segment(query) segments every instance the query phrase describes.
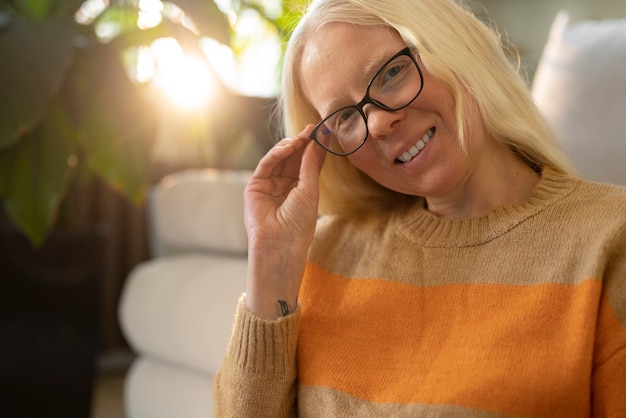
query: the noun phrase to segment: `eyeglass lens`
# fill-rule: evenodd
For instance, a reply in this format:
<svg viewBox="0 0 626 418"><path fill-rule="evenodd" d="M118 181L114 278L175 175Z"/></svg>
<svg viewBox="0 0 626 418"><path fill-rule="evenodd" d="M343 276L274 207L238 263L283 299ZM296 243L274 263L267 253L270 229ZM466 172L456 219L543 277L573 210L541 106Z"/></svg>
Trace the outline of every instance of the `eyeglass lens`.
<svg viewBox="0 0 626 418"><path fill-rule="evenodd" d="M366 104L371 103L385 110L390 111L398 110L407 106L419 95L422 87L422 76L412 56L412 51L407 48L396 55L377 72L370 82L364 99L358 104L341 108L332 113L319 123L314 132L314 139L330 152L337 155L348 155L360 148L368 136L367 121L363 108Z"/></svg>

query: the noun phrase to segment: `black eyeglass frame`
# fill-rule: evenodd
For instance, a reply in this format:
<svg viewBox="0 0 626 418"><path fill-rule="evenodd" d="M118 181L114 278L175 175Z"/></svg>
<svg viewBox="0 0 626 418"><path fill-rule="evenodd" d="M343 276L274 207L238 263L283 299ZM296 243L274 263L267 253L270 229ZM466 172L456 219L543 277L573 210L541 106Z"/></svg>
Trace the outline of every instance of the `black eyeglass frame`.
<svg viewBox="0 0 626 418"><path fill-rule="evenodd" d="M361 101L353 105L342 107L330 113L330 115L322 119L314 128L309 136L314 141L327 151L337 156L348 156L359 150L364 144L369 136L368 120L363 108L366 104L372 104L381 109L392 112L405 108L415 101L423 89L424 81L422 71L415 56L415 48L407 46L407 47L398 52L382 65L380 69L374 74L368 83L365 95ZM420 88L414 97L405 104L399 107L390 107L378 101L370 96L370 89L374 81L387 66L395 59L404 55L408 56L412 60L416 67L420 78ZM342 111L348 109L355 109L362 117L365 123L365 136L359 145L352 151L345 153L335 151L326 146L317 139L317 133L327 120L338 112Z"/></svg>

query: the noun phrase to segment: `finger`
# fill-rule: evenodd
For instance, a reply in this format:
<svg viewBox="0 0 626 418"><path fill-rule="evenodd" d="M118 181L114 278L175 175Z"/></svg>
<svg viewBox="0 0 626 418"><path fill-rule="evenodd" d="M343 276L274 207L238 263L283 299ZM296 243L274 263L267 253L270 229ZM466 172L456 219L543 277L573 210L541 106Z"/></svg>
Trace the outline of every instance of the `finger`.
<svg viewBox="0 0 626 418"><path fill-rule="evenodd" d="M314 125L310 124L304 130L300 132L298 136L307 138L307 143L303 151L302 163L300 170L300 178L304 181L309 181L306 179L311 179L316 181L318 177L326 157L326 151L314 141L310 139L310 134L314 128Z"/></svg>
<svg viewBox="0 0 626 418"><path fill-rule="evenodd" d="M312 187L317 187L319 178L327 153L325 150L313 141L310 141L306 146L303 153L302 162L300 170L300 179L305 185L309 185Z"/></svg>
<svg viewBox="0 0 626 418"><path fill-rule="evenodd" d="M266 178L273 176L281 176L285 177L298 178L302 161L302 156L306 145L311 141L309 137L310 133L313 129L314 125L310 124L293 138L285 138L277 143L266 155L260 162L260 168L258 174Z"/></svg>
<svg viewBox="0 0 626 418"><path fill-rule="evenodd" d="M302 148L304 144L301 138L285 138L278 143L267 152L261 159L257 165L254 174L255 177L264 178L268 178L276 175L280 175L283 172L285 163L298 149ZM295 157L296 161L301 159L301 155L296 155ZM297 170L295 175L297 176Z"/></svg>
<svg viewBox="0 0 626 418"><path fill-rule="evenodd" d="M254 171L253 177L260 178L268 178L276 176L289 177L296 179L300 173L301 161L305 146L307 143L311 142L309 136L314 126L310 124L296 136L292 138L284 138L271 148L262 158Z"/></svg>

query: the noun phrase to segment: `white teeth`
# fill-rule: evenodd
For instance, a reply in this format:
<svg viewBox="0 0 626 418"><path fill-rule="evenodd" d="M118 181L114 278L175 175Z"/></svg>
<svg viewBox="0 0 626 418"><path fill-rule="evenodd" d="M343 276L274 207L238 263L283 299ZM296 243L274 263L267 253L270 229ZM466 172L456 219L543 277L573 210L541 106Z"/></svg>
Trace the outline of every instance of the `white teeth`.
<svg viewBox="0 0 626 418"><path fill-rule="evenodd" d="M397 158L401 162L405 163L413 159L427 144L434 134L434 129L432 128L427 131L427 132L420 140L407 151Z"/></svg>

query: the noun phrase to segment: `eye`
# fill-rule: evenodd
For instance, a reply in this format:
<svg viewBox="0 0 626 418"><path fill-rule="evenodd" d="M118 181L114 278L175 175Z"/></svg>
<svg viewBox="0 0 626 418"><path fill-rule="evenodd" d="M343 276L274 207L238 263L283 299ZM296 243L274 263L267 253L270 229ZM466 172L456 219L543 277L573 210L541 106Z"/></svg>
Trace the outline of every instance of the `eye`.
<svg viewBox="0 0 626 418"><path fill-rule="evenodd" d="M347 108L349 109L345 109L340 112L337 119L339 124L342 124L350 120L357 113L356 109L352 108Z"/></svg>
<svg viewBox="0 0 626 418"><path fill-rule="evenodd" d="M331 125L334 127L333 132L340 133L349 130L351 126L353 126L360 116L356 108L349 107L341 109L332 115L331 120Z"/></svg>
<svg viewBox="0 0 626 418"><path fill-rule="evenodd" d="M399 57L389 64L377 75L375 83L377 85L381 88L389 88L394 86L399 83L402 83L410 74L413 67L412 62L408 57Z"/></svg>
<svg viewBox="0 0 626 418"><path fill-rule="evenodd" d="M393 78L402 72L402 68L397 65L387 69L385 74L384 76L384 80L389 80Z"/></svg>

